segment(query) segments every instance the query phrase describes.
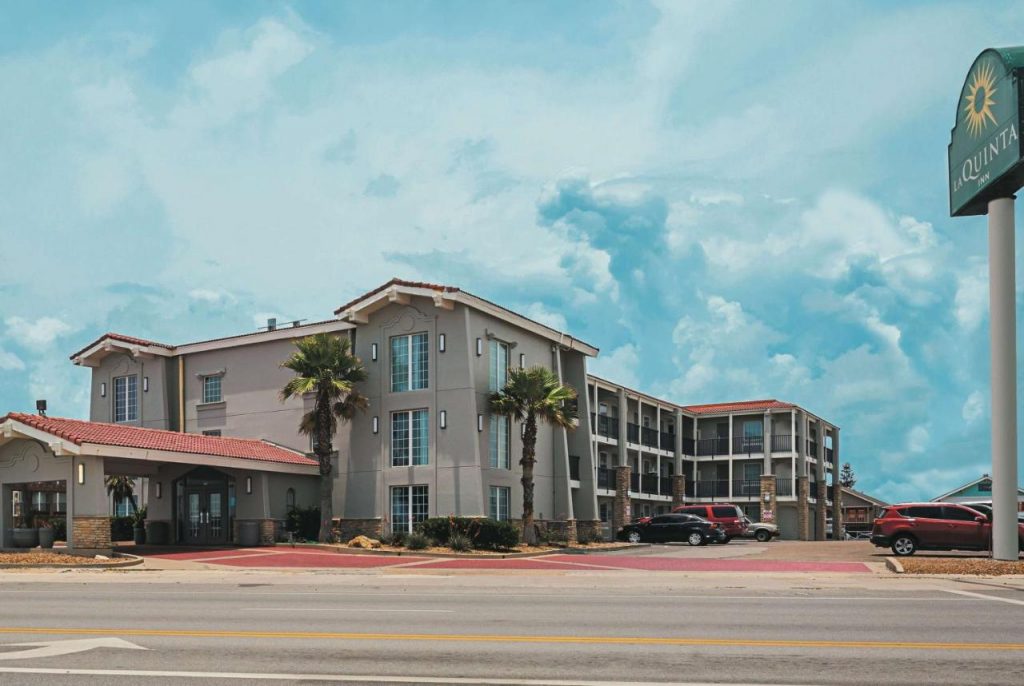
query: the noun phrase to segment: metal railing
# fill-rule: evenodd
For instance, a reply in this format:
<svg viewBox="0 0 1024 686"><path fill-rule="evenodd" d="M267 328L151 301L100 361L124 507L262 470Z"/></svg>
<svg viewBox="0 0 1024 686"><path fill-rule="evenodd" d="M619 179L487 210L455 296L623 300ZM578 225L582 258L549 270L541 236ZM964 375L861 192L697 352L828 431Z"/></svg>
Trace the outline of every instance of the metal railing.
<svg viewBox="0 0 1024 686"><path fill-rule="evenodd" d="M808 499L817 499L817 482L808 482Z"/></svg>
<svg viewBox="0 0 1024 686"><path fill-rule="evenodd" d="M711 498L728 497L729 482L726 480L705 480L695 482L696 488L694 497Z"/></svg>
<svg viewBox="0 0 1024 686"><path fill-rule="evenodd" d="M826 446L825 451L825 458L827 462L832 462L834 452L832 448L827 448Z"/></svg>
<svg viewBox="0 0 1024 686"><path fill-rule="evenodd" d="M762 453L764 448L764 443L763 436L748 436L746 437L737 437L733 439L733 454L743 454Z"/></svg>
<svg viewBox="0 0 1024 686"><path fill-rule="evenodd" d="M609 490L615 490L615 470L610 468L598 467L597 472L597 487Z"/></svg>
<svg viewBox="0 0 1024 686"><path fill-rule="evenodd" d="M570 479L578 481L580 478L580 456L574 455L569 455L569 471Z"/></svg>
<svg viewBox="0 0 1024 686"><path fill-rule="evenodd" d="M807 453L808 456L815 457L817 456L817 442L808 439L806 443Z"/></svg>
<svg viewBox="0 0 1024 686"><path fill-rule="evenodd" d="M616 419L607 415L597 415L591 413L592 426L595 426L596 435L614 439L618 439L618 424Z"/></svg>
<svg viewBox="0 0 1024 686"><path fill-rule="evenodd" d="M659 492L658 481L658 475L654 473L652 474L644 474L641 478L641 492L648 494L656 494Z"/></svg>
<svg viewBox="0 0 1024 686"><path fill-rule="evenodd" d="M660 447L662 450L675 451L675 434L668 432L660 432Z"/></svg>
<svg viewBox="0 0 1024 686"><path fill-rule="evenodd" d="M640 475L636 473L630 473L630 491L635 492L641 492L640 481Z"/></svg>
<svg viewBox="0 0 1024 686"><path fill-rule="evenodd" d="M787 434L771 435L771 448L773 452L787 452L792 450L792 436Z"/></svg>
<svg viewBox="0 0 1024 686"><path fill-rule="evenodd" d="M793 496L793 485L791 479L787 477L782 478L776 477L776 494L779 496Z"/></svg>
<svg viewBox="0 0 1024 686"><path fill-rule="evenodd" d="M636 424L631 423L627 423L627 442L638 444L640 443L640 426Z"/></svg>
<svg viewBox="0 0 1024 686"><path fill-rule="evenodd" d="M695 455L695 441L693 438L683 436L682 443L683 453L691 456Z"/></svg>
<svg viewBox="0 0 1024 686"><path fill-rule="evenodd" d="M645 427L641 427L641 443L646 446L653 447L659 447L659 434L656 428Z"/></svg>
<svg viewBox="0 0 1024 686"><path fill-rule="evenodd" d="M733 497L757 498L760 497L760 480L741 479L733 481L733 487L732 491Z"/></svg>
<svg viewBox="0 0 1024 686"><path fill-rule="evenodd" d="M661 475L659 490L660 495L669 496L673 495L673 475Z"/></svg>
<svg viewBox="0 0 1024 686"><path fill-rule="evenodd" d="M729 442L728 438L704 438L696 441L696 456L724 456L729 454Z"/></svg>

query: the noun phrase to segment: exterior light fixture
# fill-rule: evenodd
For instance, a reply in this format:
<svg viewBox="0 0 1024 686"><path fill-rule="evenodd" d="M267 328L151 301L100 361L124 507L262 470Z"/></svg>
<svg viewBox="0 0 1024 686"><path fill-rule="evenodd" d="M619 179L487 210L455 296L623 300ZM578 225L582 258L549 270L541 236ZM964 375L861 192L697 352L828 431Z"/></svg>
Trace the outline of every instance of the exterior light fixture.
<svg viewBox="0 0 1024 686"><path fill-rule="evenodd" d="M252 477L247 475L245 482L245 490L246 494L252 494Z"/></svg>
<svg viewBox="0 0 1024 686"><path fill-rule="evenodd" d="M378 344L375 342L371 344L371 357L372 361L377 361L378 357Z"/></svg>
<svg viewBox="0 0 1024 686"><path fill-rule="evenodd" d="M106 397L107 393L107 386L106 382L101 382L100 387L100 396L102 397Z"/></svg>
<svg viewBox="0 0 1024 686"><path fill-rule="evenodd" d="M444 353L446 350L446 336L444 333L440 333L438 339L438 346L439 352Z"/></svg>
<svg viewBox="0 0 1024 686"><path fill-rule="evenodd" d="M372 421L372 434L378 434L379 430L379 420L378 416L373 416Z"/></svg>
<svg viewBox="0 0 1024 686"><path fill-rule="evenodd" d="M446 410L441 410L439 413L439 425L441 429L447 429L447 415Z"/></svg>
<svg viewBox="0 0 1024 686"><path fill-rule="evenodd" d="M477 420L477 424L478 432L482 432L483 430L483 414L478 414Z"/></svg>
<svg viewBox="0 0 1024 686"><path fill-rule="evenodd" d="M158 499L162 498L162 482L155 482L155 497Z"/></svg>
<svg viewBox="0 0 1024 686"><path fill-rule="evenodd" d="M520 364L519 365L521 369L525 369L526 365L526 357L524 353L520 353L519 360Z"/></svg>
<svg viewBox="0 0 1024 686"><path fill-rule="evenodd" d="M146 377L143 377L143 392L148 392L149 390L149 380L148 376L144 376Z"/></svg>
<svg viewBox="0 0 1024 686"><path fill-rule="evenodd" d="M763 498L764 502L768 503L771 501L771 497L770 493L767 493L767 492L763 494Z"/></svg>
<svg viewBox="0 0 1024 686"><path fill-rule="evenodd" d="M83 463L79 462L77 466L77 483L81 485L85 483L85 467Z"/></svg>
<svg viewBox="0 0 1024 686"><path fill-rule="evenodd" d="M477 337L476 340L476 356L482 356L483 352L483 343L482 338Z"/></svg>

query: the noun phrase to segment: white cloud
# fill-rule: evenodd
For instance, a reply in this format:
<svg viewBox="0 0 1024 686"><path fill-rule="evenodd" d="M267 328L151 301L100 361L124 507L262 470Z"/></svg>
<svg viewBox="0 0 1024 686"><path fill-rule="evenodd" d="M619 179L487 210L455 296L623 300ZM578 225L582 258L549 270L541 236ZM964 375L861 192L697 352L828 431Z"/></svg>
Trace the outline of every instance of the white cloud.
<svg viewBox="0 0 1024 686"><path fill-rule="evenodd" d="M567 322L565 316L558 312L550 310L543 303L535 302L526 306L524 313L527 317L562 332L566 332L568 328Z"/></svg>
<svg viewBox="0 0 1024 686"><path fill-rule="evenodd" d="M0 347L0 370L11 371L19 371L25 368L24 362L15 354L4 350Z"/></svg>
<svg viewBox="0 0 1024 686"><path fill-rule="evenodd" d="M924 452L928 445L930 438L928 429L923 425L916 425L910 429L907 435L907 449L913 453L919 453Z"/></svg>
<svg viewBox="0 0 1024 686"><path fill-rule="evenodd" d="M602 353L598 358L587 364L590 371L596 375L603 377L632 388L638 388L640 384L638 373L640 365L640 357L639 350L635 344L627 343L606 354Z"/></svg>
<svg viewBox="0 0 1024 686"><path fill-rule="evenodd" d="M962 407L961 416L967 424L972 424L978 420L984 412L985 406L984 397L981 391L974 390L966 399Z"/></svg>
<svg viewBox="0 0 1024 686"><path fill-rule="evenodd" d="M54 342L57 338L74 330L73 328L61 320L53 317L42 317L33 321L27 320L21 317L8 317L5 321L10 337L21 345L28 348L46 346Z"/></svg>
<svg viewBox="0 0 1024 686"><path fill-rule="evenodd" d="M976 330L988 312L988 273L987 266L980 258L974 258L969 269L957 275L957 288L954 300L954 314L961 327L969 332Z"/></svg>
<svg viewBox="0 0 1024 686"><path fill-rule="evenodd" d="M192 289L188 294L191 299L213 305L221 306L234 304L238 301L233 294L223 289Z"/></svg>

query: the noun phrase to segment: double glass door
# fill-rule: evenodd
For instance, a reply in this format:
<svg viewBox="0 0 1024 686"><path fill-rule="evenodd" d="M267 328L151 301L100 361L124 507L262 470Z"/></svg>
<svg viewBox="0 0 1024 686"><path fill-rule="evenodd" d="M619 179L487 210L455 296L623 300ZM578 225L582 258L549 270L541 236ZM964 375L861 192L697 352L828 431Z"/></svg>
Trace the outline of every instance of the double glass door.
<svg viewBox="0 0 1024 686"><path fill-rule="evenodd" d="M227 499L225 490L221 488L185 488L185 543L197 545L227 543Z"/></svg>

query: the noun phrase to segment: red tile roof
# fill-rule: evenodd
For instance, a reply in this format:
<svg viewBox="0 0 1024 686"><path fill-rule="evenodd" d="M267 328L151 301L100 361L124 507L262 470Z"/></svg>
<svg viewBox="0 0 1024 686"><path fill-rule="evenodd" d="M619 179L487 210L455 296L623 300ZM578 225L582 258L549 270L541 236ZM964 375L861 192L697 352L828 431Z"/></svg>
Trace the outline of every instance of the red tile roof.
<svg viewBox="0 0 1024 686"><path fill-rule="evenodd" d="M101 336L70 356L71 360L101 342L107 339L111 339L135 345L161 347L169 350L173 350L175 346L113 332L108 332Z"/></svg>
<svg viewBox="0 0 1024 686"><path fill-rule="evenodd" d="M12 412L0 419L0 423L10 419L69 441L77 445L85 443L150 450L156 450L244 459L257 461L314 466L318 463L300 453L263 440L209 436L130 426Z"/></svg>
<svg viewBox="0 0 1024 686"><path fill-rule="evenodd" d="M784 409L797 407L795 405L773 399L744 401L709 404L682 406L684 410L697 414L713 414L744 411L759 411L773 409Z"/></svg>
<svg viewBox="0 0 1024 686"><path fill-rule="evenodd" d="M373 296L395 285L413 288L421 288L434 290L440 292L457 292L461 290L460 288L451 286L422 282L409 281L396 277L378 287L351 300L337 308L334 312L337 316L346 309L365 299Z"/></svg>

